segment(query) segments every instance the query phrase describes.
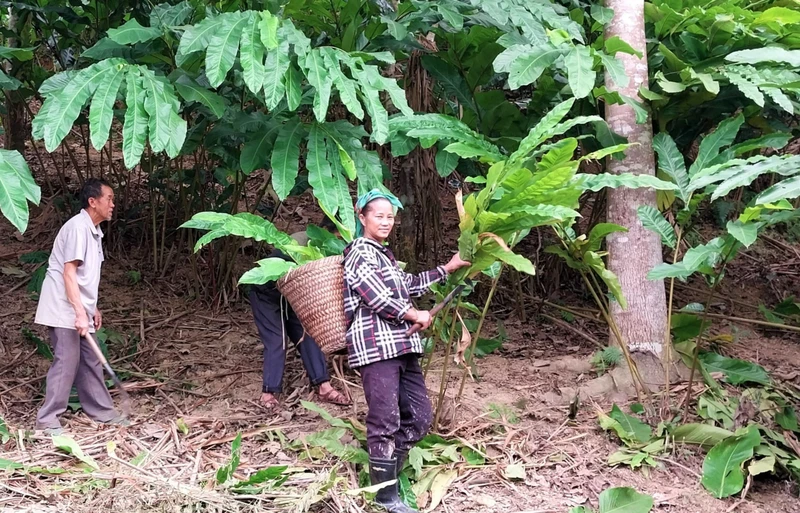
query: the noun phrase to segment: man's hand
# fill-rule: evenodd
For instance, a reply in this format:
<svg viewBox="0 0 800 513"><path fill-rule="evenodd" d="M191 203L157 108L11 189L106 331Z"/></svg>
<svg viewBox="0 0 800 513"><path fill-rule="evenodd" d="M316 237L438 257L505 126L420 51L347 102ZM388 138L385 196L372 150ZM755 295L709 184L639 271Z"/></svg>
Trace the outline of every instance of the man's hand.
<svg viewBox="0 0 800 513"><path fill-rule="evenodd" d="M84 337L89 331L89 321L88 317L84 311L76 314L75 323L75 327L81 337Z"/></svg>
<svg viewBox="0 0 800 513"><path fill-rule="evenodd" d="M96 309L96 311L94 317L94 326L95 330L99 330L102 326L102 315L100 309Z"/></svg>
<svg viewBox="0 0 800 513"><path fill-rule="evenodd" d="M466 261L461 258L459 253L456 253L447 264L444 265L445 270L449 273L452 273L460 268L470 266L471 262Z"/></svg>

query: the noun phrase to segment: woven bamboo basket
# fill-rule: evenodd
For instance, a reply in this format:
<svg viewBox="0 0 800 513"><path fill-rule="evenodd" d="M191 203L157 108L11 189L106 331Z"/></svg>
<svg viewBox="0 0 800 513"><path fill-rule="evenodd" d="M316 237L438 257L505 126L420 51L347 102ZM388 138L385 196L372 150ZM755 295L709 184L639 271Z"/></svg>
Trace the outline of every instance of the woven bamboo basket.
<svg viewBox="0 0 800 513"><path fill-rule="evenodd" d="M325 354L335 353L346 347L345 335L347 327L347 323L344 312L344 283L342 262L344 257L340 256L327 257L313 261L293 269L277 281L277 288L289 302L308 334L312 336Z"/></svg>

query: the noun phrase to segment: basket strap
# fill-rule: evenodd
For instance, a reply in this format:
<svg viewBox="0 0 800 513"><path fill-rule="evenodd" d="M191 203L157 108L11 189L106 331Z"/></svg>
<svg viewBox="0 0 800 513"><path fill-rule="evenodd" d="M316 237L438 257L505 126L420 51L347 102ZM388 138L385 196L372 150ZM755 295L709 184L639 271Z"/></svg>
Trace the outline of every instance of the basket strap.
<svg viewBox="0 0 800 513"><path fill-rule="evenodd" d="M286 298L281 294L280 301L281 318L282 338L282 346L285 353L286 349L286 338L285 321L288 314L285 313L285 306Z"/></svg>

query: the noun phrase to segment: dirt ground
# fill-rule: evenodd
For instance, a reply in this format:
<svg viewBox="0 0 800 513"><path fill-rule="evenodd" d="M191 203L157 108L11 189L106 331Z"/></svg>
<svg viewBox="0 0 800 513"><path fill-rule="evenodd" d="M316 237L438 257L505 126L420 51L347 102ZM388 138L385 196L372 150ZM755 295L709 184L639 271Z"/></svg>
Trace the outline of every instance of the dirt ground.
<svg viewBox="0 0 800 513"><path fill-rule="evenodd" d="M65 414L65 426L101 467L96 476L32 474L22 478L0 473L0 511L210 511L238 509L301 511L302 497L277 496L264 503L245 497L231 498L199 484L213 481L213 475L229 458L231 440L242 431L241 476L267 466L281 464L306 469L293 478L297 489L309 494L333 464L310 462L288 446L303 435L329 428L329 423L300 405L300 400L314 400L298 358L290 353L284 385L287 392L280 413L267 413L256 403L260 391L261 347L248 305L241 301L219 312L184 297L181 276L167 281L147 276L142 263L148 258L134 251L107 253L100 294L106 327L125 335L110 346L116 369L127 373L126 384L132 395L132 427L125 428L100 427L81 414ZM596 506L599 493L610 486L631 486L656 498L654 512L718 512L763 513L800 511L796 485L786 481L756 478L744 499L715 500L699 483L703 454L679 448L659 462L664 466L646 473L607 466L607 457L619 448L618 442L599 428L595 408L609 409L611 403L582 403L574 420L567 417L570 392L595 377L587 362L595 347L576 330L603 341L606 337L600 323L577 318L567 329L529 311L527 323L499 307L509 337L501 349L479 361L480 380L468 380L461 402L453 404L461 371L451 374L440 434L484 447L489 462L480 468L461 465L436 512L556 513L580 505ZM48 363L21 331L25 326L46 341L46 331L32 324L36 304L24 287L24 276L36 266L18 262L20 253L50 249L56 228L42 210L34 209L32 228L24 237L15 236L7 222L0 220L0 288L4 302L0 317L0 415L13 430L32 430ZM798 289L785 262L800 262L796 246L774 247L764 243L734 265L715 313L756 319L757 298L768 298ZM718 319L714 329L735 336L726 353L758 362L774 375L795 381L800 360L800 337L792 333ZM70 468L75 460L54 449L48 439L31 437L23 448L11 442L0 447L0 458L44 466ZM324 406L333 416L363 421L365 406L357 375L336 356L332 369L334 386L348 391L355 400L350 408ZM349 496L332 494L314 502L311 511L359 511L364 502ZM427 378L432 398L438 393L444 360L438 352ZM339 475L350 489L359 487L353 464L339 466ZM509 464L524 464L525 479L507 480L502 471ZM678 303L700 300L701 292L678 288ZM143 281L131 285L127 271L142 269ZM122 464L143 452L148 456L136 468ZM204 500L206 509L180 509ZM117 460L108 455L110 441L114 441ZM492 418L492 411L507 412L506 418Z"/></svg>

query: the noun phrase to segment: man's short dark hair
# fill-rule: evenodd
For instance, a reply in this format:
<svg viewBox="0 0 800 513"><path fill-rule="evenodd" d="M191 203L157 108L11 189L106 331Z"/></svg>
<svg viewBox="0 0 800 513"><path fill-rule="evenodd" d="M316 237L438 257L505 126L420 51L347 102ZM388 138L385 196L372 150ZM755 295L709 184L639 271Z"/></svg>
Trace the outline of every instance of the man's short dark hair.
<svg viewBox="0 0 800 513"><path fill-rule="evenodd" d="M89 199L92 198L97 199L101 198L103 193L102 188L104 186L111 188L111 185L106 180L98 178L88 178L85 182L80 192L80 199L82 208L89 208Z"/></svg>

